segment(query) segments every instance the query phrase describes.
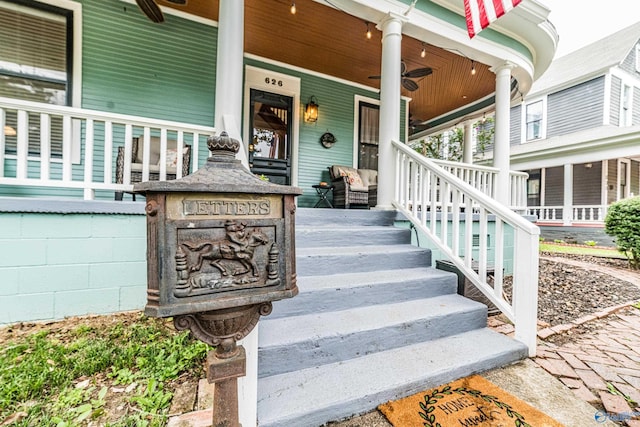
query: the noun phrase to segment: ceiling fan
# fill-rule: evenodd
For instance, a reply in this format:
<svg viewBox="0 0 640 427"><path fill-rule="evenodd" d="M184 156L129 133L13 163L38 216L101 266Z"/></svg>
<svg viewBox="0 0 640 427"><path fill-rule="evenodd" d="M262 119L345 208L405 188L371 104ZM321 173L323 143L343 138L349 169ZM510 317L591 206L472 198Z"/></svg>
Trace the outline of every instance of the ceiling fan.
<svg viewBox="0 0 640 427"><path fill-rule="evenodd" d="M409 117L409 124L410 134L411 134L427 129L428 127L424 120L422 120L414 118L412 114L410 112Z"/></svg>
<svg viewBox="0 0 640 427"><path fill-rule="evenodd" d="M162 12L155 0L136 0L137 4L142 11L151 21L155 23L159 23L164 22L164 17ZM178 5L186 5L187 0L165 0Z"/></svg>
<svg viewBox="0 0 640 427"><path fill-rule="evenodd" d="M410 79L415 78L424 77L432 74L433 70L429 67L418 68L413 70L407 71L406 63L403 60L401 63L401 81L402 85L406 90L411 91L416 91L419 87L417 83ZM369 76L370 79L380 79L382 76Z"/></svg>

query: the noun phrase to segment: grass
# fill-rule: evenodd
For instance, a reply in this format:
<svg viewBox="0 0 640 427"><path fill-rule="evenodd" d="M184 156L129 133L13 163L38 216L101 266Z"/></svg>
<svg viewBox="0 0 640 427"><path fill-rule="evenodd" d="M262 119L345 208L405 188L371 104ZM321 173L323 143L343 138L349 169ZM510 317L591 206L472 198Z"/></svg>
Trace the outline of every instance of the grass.
<svg viewBox="0 0 640 427"><path fill-rule="evenodd" d="M545 242L540 242L539 247L540 251L556 253L574 254L581 255L586 255L604 257L626 259L626 257L615 248L607 249L609 248L600 248L588 246L578 246Z"/></svg>
<svg viewBox="0 0 640 427"><path fill-rule="evenodd" d="M178 333L165 321L140 316L132 322L119 321L106 327L93 327L79 322L73 329L57 333L44 329L32 334L10 338L0 347L0 424L10 416L15 420L10 426L72 427L88 425L91 420L105 426L118 427L130 426L143 427L163 426L166 421L166 413L171 402L172 394L169 388L173 381L186 372L191 372L198 377L202 376L202 363L210 347L189 337L186 332ZM113 421L108 414L116 400L125 413ZM119 394L113 391L120 385Z"/></svg>

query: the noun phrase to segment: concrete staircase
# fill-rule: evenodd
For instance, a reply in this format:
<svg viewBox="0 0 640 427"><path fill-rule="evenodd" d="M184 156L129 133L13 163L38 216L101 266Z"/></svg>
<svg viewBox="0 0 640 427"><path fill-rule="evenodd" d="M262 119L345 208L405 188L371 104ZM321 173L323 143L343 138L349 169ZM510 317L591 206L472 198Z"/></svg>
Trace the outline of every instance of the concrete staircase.
<svg viewBox="0 0 640 427"><path fill-rule="evenodd" d="M258 423L259 427L313 427L374 409L378 404L412 394L470 374L501 366L526 357L528 351L524 345L486 328L487 306L456 295L456 275L431 268L430 250L411 246L410 230L392 227L397 213L386 211L319 209L299 209L296 218L297 271L300 294L292 299L275 302L273 313L259 321Z"/></svg>

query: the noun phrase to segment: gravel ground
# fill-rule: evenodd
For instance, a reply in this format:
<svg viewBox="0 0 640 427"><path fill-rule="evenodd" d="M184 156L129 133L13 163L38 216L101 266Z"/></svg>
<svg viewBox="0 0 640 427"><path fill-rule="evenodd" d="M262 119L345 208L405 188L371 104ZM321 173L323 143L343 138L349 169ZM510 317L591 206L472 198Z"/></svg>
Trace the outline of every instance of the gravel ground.
<svg viewBox="0 0 640 427"><path fill-rule="evenodd" d="M626 260L578 255L570 255L548 254L542 253L539 270L539 299L538 314L539 320L546 322L552 326L566 323L609 307L632 301L640 300L640 275L633 274L628 269ZM547 256L566 258L568 262L577 261L584 264L581 266L546 260ZM609 268L619 270L628 276L629 280L623 280L606 273Z"/></svg>

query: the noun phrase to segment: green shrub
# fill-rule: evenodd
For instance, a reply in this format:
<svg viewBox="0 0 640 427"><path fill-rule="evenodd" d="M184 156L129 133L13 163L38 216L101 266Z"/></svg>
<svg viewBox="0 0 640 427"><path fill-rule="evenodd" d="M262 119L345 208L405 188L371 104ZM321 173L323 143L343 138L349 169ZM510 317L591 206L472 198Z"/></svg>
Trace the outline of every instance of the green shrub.
<svg viewBox="0 0 640 427"><path fill-rule="evenodd" d="M627 256L629 260L631 268L636 269L640 269L640 197L635 197L622 200L615 203L610 206L605 220L605 232L610 235L615 237L618 250Z"/></svg>

